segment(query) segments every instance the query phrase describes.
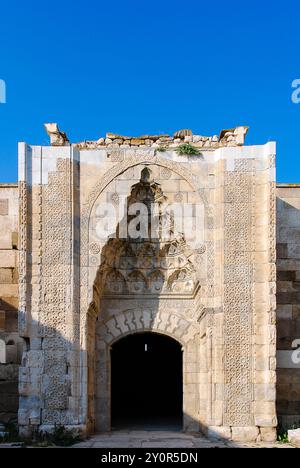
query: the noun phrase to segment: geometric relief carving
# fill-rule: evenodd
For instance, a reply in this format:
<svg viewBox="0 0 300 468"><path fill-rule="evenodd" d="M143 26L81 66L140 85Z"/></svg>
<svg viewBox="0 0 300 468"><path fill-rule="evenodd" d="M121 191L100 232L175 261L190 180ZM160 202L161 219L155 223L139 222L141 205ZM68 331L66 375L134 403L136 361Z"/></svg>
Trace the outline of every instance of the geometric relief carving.
<svg viewBox="0 0 300 468"><path fill-rule="evenodd" d="M95 255L99 254L101 250L101 248L99 244L97 243L92 243L90 246L90 252Z"/></svg>
<svg viewBox="0 0 300 468"><path fill-rule="evenodd" d="M110 319L100 327L99 334L100 339L105 341L109 346L120 337L130 333L141 331L149 330L161 332L172 336L185 345L190 341L195 339L199 332L198 328L193 324L179 315L175 315L174 313L149 310L147 311L139 309L133 309L124 312Z"/></svg>
<svg viewBox="0 0 300 468"><path fill-rule="evenodd" d="M49 420L53 419L55 413L51 415L51 412L67 409L69 394L66 359L64 352L70 340L73 340L74 335L71 336L73 328L66 323L74 323L75 317L68 321L72 313L69 290L70 286L72 249L71 224L72 215L71 208L71 179L70 175L71 163L69 159L57 161L57 172L49 174L48 184L42 187L42 223L41 248L42 254L41 271L42 275L40 301L39 334L44 337L44 345L50 350L45 352L44 375L44 395L46 412L41 413Z"/></svg>
<svg viewBox="0 0 300 468"><path fill-rule="evenodd" d="M251 353L252 339L252 269L250 253L252 249L252 205L251 200L253 177L253 160L235 160L235 172L226 172L225 177L224 198L226 202L224 212L224 284L224 332L225 360L224 364L225 392L224 424L231 426L249 426L253 423L252 418L252 381L251 377L252 371Z"/></svg>
<svg viewBox="0 0 300 468"><path fill-rule="evenodd" d="M26 316L27 290L26 286L27 278L27 232L28 226L27 221L28 199L27 187L25 182L19 182L19 235L20 239L19 244L19 309L18 320L19 332L21 336L26 336Z"/></svg>
<svg viewBox="0 0 300 468"><path fill-rule="evenodd" d="M47 391L45 397L45 407L49 410L65 410L68 406L69 386L67 382L61 382L61 377L53 375L49 381L47 387Z"/></svg>
<svg viewBox="0 0 300 468"><path fill-rule="evenodd" d="M233 265L229 264L225 265L224 278L224 282L227 283L249 283L251 280L251 276L250 274L251 270L251 266L248 264L238 263Z"/></svg>
<svg viewBox="0 0 300 468"><path fill-rule="evenodd" d="M252 159L241 158L239 159L235 159L234 164L234 170L240 172L249 172L253 170L254 166L254 161L256 160Z"/></svg>

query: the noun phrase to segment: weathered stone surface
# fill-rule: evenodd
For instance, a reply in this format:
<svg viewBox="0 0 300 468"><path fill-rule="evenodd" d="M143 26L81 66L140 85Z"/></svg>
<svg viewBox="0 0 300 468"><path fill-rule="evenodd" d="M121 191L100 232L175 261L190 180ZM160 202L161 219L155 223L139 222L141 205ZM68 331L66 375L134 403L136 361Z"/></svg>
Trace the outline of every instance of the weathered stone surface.
<svg viewBox="0 0 300 468"><path fill-rule="evenodd" d="M4 216L8 215L9 205L8 206L9 200L7 199L0 199L0 216Z"/></svg>
<svg viewBox="0 0 300 468"><path fill-rule="evenodd" d="M50 144L53 146L69 146L70 143L65 132L61 132L58 127L57 123L46 123L45 126L46 131L50 138Z"/></svg>
<svg viewBox="0 0 300 468"><path fill-rule="evenodd" d="M0 284L9 284L13 283L13 268L0 268Z"/></svg>
<svg viewBox="0 0 300 468"><path fill-rule="evenodd" d="M288 436L289 442L295 446L295 447L300 448L300 429L296 429L298 430L289 430L288 432Z"/></svg>
<svg viewBox="0 0 300 468"><path fill-rule="evenodd" d="M232 427L232 440L238 442L256 442L259 437L259 428L257 427Z"/></svg>
<svg viewBox="0 0 300 468"><path fill-rule="evenodd" d="M207 430L207 436L212 439L223 440L231 440L231 429L230 427L218 426L210 426Z"/></svg>
<svg viewBox="0 0 300 468"><path fill-rule="evenodd" d="M261 427L260 430L261 440L264 442L276 442L277 438L277 432L276 428L272 427Z"/></svg>
<svg viewBox="0 0 300 468"><path fill-rule="evenodd" d="M175 135L144 135L138 138L109 134L99 140L81 142L68 148L20 146L20 201L11 203L7 188L0 196L8 201L9 213L1 217L0 242L0 308L3 313L1 323L6 333L13 331L18 308L20 335L30 339L20 375L20 423L25 433L30 423L44 427L62 423L67 426L83 424L87 430L110 429L110 346L128 334L149 331L173 337L184 348L184 429L198 430L200 424L221 437L241 440L273 440L277 422L275 405L276 361L276 318L277 322L277 345L280 352L291 352L292 341L300 334L298 321L300 314L299 204L296 196L284 187L285 199L278 204L278 263L277 282L279 307L276 316L275 221L275 187L273 177L275 146L271 143L261 147L242 148L247 128L239 127L221 133L220 138L194 135L188 130ZM105 237L99 240L99 209L109 202L115 207L123 200L136 201L145 200L145 194L152 200L199 204L204 212L201 241L196 247L175 234L172 242L161 241L140 243ZM277 369L279 380L277 389L279 414L294 418L299 414L298 374L296 369ZM175 149L184 139L202 149L200 158L181 157L179 162ZM50 128L54 145L68 144L59 128ZM119 224L111 214L108 223L112 236ZM19 233L19 241L1 237L4 232ZM158 145L164 146L167 153L154 151ZM151 177L144 174L145 166L151 171ZM15 225L20 207L20 226ZM20 269L19 292L16 284L18 273ZM17 258L15 250L18 245L20 250Z"/></svg>
<svg viewBox="0 0 300 468"><path fill-rule="evenodd" d="M174 133L174 139L183 139L187 136L192 137L193 135L193 134L192 130L188 129L182 129L184 130L180 130Z"/></svg>
<svg viewBox="0 0 300 468"><path fill-rule="evenodd" d="M103 146L108 148L121 146L123 150L123 144L125 144L124 150L125 149L132 146L133 148L147 146L151 146L156 149L158 143L163 143L166 145L166 149L173 151L181 142L194 143L196 147L208 149L215 149L220 147L233 146L243 146L248 127L236 127L236 128L222 131L220 139L217 135L209 137L198 135L193 135L192 130L188 129L180 130L174 133L173 138L169 135L142 135L137 137L129 136L125 136L109 132L106 134L106 138L102 138L92 141L84 141L71 145L75 148L82 150L94 150ZM53 134L52 139L54 145L59 145L63 139L64 133L61 137L61 132L57 132L56 127L53 127ZM48 124L53 126L58 124Z"/></svg>
<svg viewBox="0 0 300 468"><path fill-rule="evenodd" d="M3 268L16 268L17 266L17 252L12 250L11 251L7 250L0 250L0 267Z"/></svg>

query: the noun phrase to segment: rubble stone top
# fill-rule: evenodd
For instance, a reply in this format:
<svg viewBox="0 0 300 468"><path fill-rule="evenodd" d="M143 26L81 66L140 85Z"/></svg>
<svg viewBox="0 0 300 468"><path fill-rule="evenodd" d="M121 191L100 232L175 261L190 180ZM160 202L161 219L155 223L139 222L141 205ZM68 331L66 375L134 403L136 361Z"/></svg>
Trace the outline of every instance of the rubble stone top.
<svg viewBox="0 0 300 468"><path fill-rule="evenodd" d="M183 129L175 132L173 135L165 134L133 136L126 136L108 132L106 136L94 141L87 140L80 142L71 144L65 133L60 131L56 123L45 124L46 131L50 137L50 142L51 146L72 146L81 150L92 150L104 148L119 148L124 149L132 147L145 147L162 148L165 150L172 150L184 143L191 144L197 148L210 149L214 149L222 147L228 147L243 146L249 127L245 126L239 126L230 129L222 130L219 136L217 135L210 136L194 135L191 129Z"/></svg>

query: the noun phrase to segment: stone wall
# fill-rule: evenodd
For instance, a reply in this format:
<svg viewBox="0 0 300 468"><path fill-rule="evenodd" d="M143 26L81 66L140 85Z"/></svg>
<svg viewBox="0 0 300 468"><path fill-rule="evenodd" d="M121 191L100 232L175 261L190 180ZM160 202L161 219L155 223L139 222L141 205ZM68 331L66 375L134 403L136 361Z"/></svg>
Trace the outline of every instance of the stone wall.
<svg viewBox="0 0 300 468"><path fill-rule="evenodd" d="M5 419L17 414L18 406L18 364L21 360L22 346L18 334L18 263L17 253L18 243L18 184L1 184L0 187L0 418Z"/></svg>
<svg viewBox="0 0 300 468"><path fill-rule="evenodd" d="M290 427L294 424L298 424L300 420L300 365L292 361L298 360L300 354L295 351L297 345L296 340L300 340L300 185L277 185L277 192L277 350L277 408L279 421L282 425Z"/></svg>
<svg viewBox="0 0 300 468"><path fill-rule="evenodd" d="M111 424L106 414L110 404L109 349L111 344L128 333L157 330L172 337L182 344L184 355L184 429L196 431L200 424L203 430L219 433L236 440L273 440L276 436L275 383L276 379L275 260L275 143L245 147L237 145L203 149L197 154L181 154L171 145L162 152L151 146L90 148L74 146L31 146L21 142L19 149L20 224L19 259L19 332L28 345L23 357L19 385L20 396L19 419L21 434L29 434L34 427L47 431L59 423L85 431L109 429ZM114 247L106 257L107 235L102 246L97 228L104 227L102 211L97 209L109 201L110 207L117 203L122 194L135 196L138 184L147 184L144 175L151 168L153 182L161 197L181 204L186 200L203 210L201 243L189 247L188 261L180 254L180 265L188 263L186 271L177 276L179 264L171 251L160 248L144 258L139 249L123 255ZM120 301L114 291L114 307L104 298L99 275L105 258L107 262L105 272L113 274ZM153 269L157 279L158 268L166 270L167 285L155 293L151 290ZM188 274L194 274L199 286L187 299L184 288L192 284ZM146 276L119 266L117 253L130 268L137 263ZM107 213L105 220L115 230L117 221ZM167 273L172 265L177 265L175 275ZM126 277L125 285L121 280L120 267Z"/></svg>
<svg viewBox="0 0 300 468"><path fill-rule="evenodd" d="M286 426L290 426L300 421L300 365L294 363L292 357L295 352L295 341L300 339L300 185L277 185L277 192L277 407L279 422ZM18 213L19 209L18 188L17 184L1 184L0 189L0 355L1 359L0 372L0 419L16 413L18 405L17 396L17 380L18 368L24 347L23 341L19 338L17 321L18 317L18 268L20 260L21 275L32 274L32 285L40 284L41 278L41 266L38 260L32 269L26 270L22 261L22 251L19 261L17 252L19 239ZM234 218L238 218L243 230L246 221L236 216L246 199L250 200L251 190L255 192L255 202L258 209L248 224L253 224L254 218L256 236L253 242L258 245L263 239L259 229L263 229L263 236L266 232L264 225L269 226L270 230L274 228L271 221L272 203L268 186L268 168L265 177L260 174L253 177L253 186L249 187L244 182L249 179L249 169L253 159L247 158L240 163L241 159L237 159L233 172L229 156L227 163L229 170L224 171L222 157L211 155L207 156L204 152L204 159L201 163L197 156L193 161L193 168L197 168L197 178L202 181L202 175L222 178L226 172L225 193L222 184L219 180L211 182L207 186L209 199L209 191L216 191L213 198L216 212L219 212L218 200L225 202L224 209L224 222L231 223ZM116 163L122 163L124 167L124 172L117 176L119 168L115 173L109 174L113 182L107 186L103 193L104 201L114 200L121 192L120 187L124 185L124 193L130 193L130 188L138 179L142 165L133 167L136 163L134 157L131 162L122 160L118 151L112 154L107 154L90 151L83 151L79 157L75 155L74 159L80 159L80 184L73 182L75 187L81 186L85 187L80 196L84 198L87 193L101 181L106 170L113 170ZM56 159L62 157L67 158L71 148L43 148L43 158L44 172L41 179L43 188L42 193L38 181L32 191L28 190L29 197L22 210L23 216L28 215L28 210L32 208L32 220L26 217L24 225L30 234L32 228L37 231L28 240L32 239L32 246L28 243L23 250L27 260L27 269L29 264L27 256L30 250L38 253L40 244L52 241L48 229L40 239L37 228L41 223L41 214L40 207L43 203L45 216L49 211L49 219L54 217L49 209L47 199L53 205L52 192L48 195L50 189L57 194L56 182L62 187L61 180L55 181L57 164L63 164ZM260 411L256 410L256 418L265 419L265 408L272 405L273 396L266 386L264 380L266 373L266 369L259 369L268 358L261 353L264 348L268 356L272 356L269 348L275 335L273 314L266 315L264 306L260 307L257 299L259 292L257 288L254 292L255 306L255 318L262 309L262 314L253 330L257 329L255 366L252 370L255 374L254 380L256 395L255 408L262 407ZM190 198L194 193L183 190L182 185L177 190L173 179L168 180L171 165L175 164L165 160L166 156L171 160L172 154L167 152L158 156L164 160L165 166L153 166L155 179L159 179L171 199L181 196ZM206 311L215 310L214 322L205 318L205 322L201 323L201 327L205 329L209 325L209 332L203 331L203 339L209 342L216 343L216 331L210 336L211 328L216 327L217 319L222 316L222 301L218 299L216 292L207 305ZM272 259L263 260L262 252L267 249L257 246L254 251L257 258L254 273L259 287L261 282L259 274L260 268L259 262L273 264ZM38 321L42 318L45 326L47 321L46 317L38 317L38 310L34 301L31 307L30 302L26 305L31 308L31 319ZM200 398L200 419L207 420L208 402L205 397L203 403ZM186 171L186 167L190 166L192 159L177 157L177 168L182 167L181 171ZM64 174L66 186L77 171L65 171L64 167L59 167L58 175ZM89 269L91 278L95 278L98 266L91 261ZM275 373L272 369L274 359L270 357L270 367L269 372L271 381L275 381ZM36 353L42 345L37 348L37 340L32 339L32 353ZM29 328L22 336L36 338ZM40 165L41 151L38 147L36 151L36 159ZM69 323L68 334L76 321L71 319L65 323ZM20 290L20 296L28 300L28 292ZM74 259L78 254L78 249L74 242L73 249ZM91 244L91 260L95 258L94 249L94 244ZM22 329L22 300L20 306L20 323ZM199 169L205 167L205 160L209 162L204 174ZM78 284L78 278L74 269L74 285ZM236 230L233 230L235 237L235 245L240 241L237 236ZM250 211L244 210L241 214L250 216ZM121 185L111 190L111 184L117 184ZM71 197L75 200L79 196L74 192ZM204 388L208 388L206 382L207 376L204 372L205 382ZM151 156L150 160L157 163L156 157ZM219 333L223 333L222 318ZM241 249L239 255L234 257L240 262ZM78 216L76 205L74 200L75 215ZM44 348L52 340L44 341ZM48 328L55 324L55 320L49 323ZM45 276L42 283L44 288L47 277ZM230 285L233 277L231 273L230 281L225 281ZM213 413L215 422L217 413L215 409ZM232 191L235 191L235 200L232 199ZM219 243L224 241L223 234L221 235ZM232 350L227 355L233 359ZM235 205L237 209L237 214L232 211ZM93 279L88 289L92 290ZM266 292L267 296L272 299L270 292ZM232 314L232 309L228 308L228 314ZM223 386L223 375L219 385ZM71 343L71 336L65 341ZM56 349L58 359L61 353ZM226 246L230 245L226 236ZM224 270L231 272L230 266ZM57 362L57 366L61 366L63 362ZM226 409L231 407L226 401ZM62 301L56 302L56 307L59 302L63 307ZM232 151L242 151L239 149L231 149ZM267 203L261 203L266 197ZM272 270L268 275L272 279ZM84 224L85 217L80 217ZM94 242L93 235L89 242ZM55 330L58 330L60 325L58 323ZM229 255L228 248L224 254ZM220 412L222 420L223 407ZM47 265L47 261L44 266L44 273ZM66 215L65 207L62 214ZM226 328L231 324L227 321ZM266 333L263 338L260 333ZM78 264L78 257L74 263ZM38 288L35 293L40 294ZM44 306L44 313L48 312ZM56 373L56 366L52 368ZM241 168L237 165L243 163ZM271 251L273 247L267 246ZM63 328L61 336L65 333ZM246 372L251 368L247 366ZM274 310L272 305L269 310ZM219 383L216 379L215 386ZM51 244L47 244L47 250ZM268 301L262 300L262 304ZM269 420L268 424L273 425ZM229 181L230 177L234 179Z"/></svg>

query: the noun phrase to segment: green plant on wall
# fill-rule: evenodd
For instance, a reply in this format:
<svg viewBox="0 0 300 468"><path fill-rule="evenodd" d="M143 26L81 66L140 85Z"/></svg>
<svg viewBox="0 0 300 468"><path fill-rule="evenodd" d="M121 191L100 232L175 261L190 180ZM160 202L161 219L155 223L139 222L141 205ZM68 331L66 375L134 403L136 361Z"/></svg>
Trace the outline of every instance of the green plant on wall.
<svg viewBox="0 0 300 468"><path fill-rule="evenodd" d="M156 148L156 152L164 152L168 149L166 148L168 147L161 145Z"/></svg>
<svg viewBox="0 0 300 468"><path fill-rule="evenodd" d="M179 154L182 155L199 155L200 153L199 149L189 143L184 143L180 145L174 150Z"/></svg>

